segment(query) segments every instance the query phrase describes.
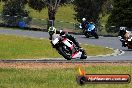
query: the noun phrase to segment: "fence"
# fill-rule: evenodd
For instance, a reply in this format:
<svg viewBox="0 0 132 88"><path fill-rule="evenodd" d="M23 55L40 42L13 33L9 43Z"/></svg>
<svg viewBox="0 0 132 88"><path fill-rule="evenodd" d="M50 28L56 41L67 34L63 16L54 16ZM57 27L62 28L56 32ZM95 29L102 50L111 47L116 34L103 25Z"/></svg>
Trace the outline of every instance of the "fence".
<svg viewBox="0 0 132 88"><path fill-rule="evenodd" d="M24 22L26 23L26 27L31 28L33 28L45 30L47 29L47 21L48 23L47 19L43 19L33 18L24 17L16 16L5 15L4 17L5 17L3 20L3 17L0 13L0 23L1 25L10 26L16 26L14 27L18 26L17 27L19 26L19 22L23 21ZM79 27L77 25L79 24L72 22L67 22L59 21L55 21L54 24L57 29L63 29L69 31L75 31L80 32L80 29L76 28ZM7 20L4 20L5 18Z"/></svg>
<svg viewBox="0 0 132 88"><path fill-rule="evenodd" d="M20 20L20 16L11 16L7 15L4 17L9 18L10 18L12 22L9 21L9 22L4 21L1 14L0 15L0 24L1 24L0 26L10 26L8 27L13 26L15 26L19 27L19 23L18 22L22 21L26 23L26 27L30 28L31 29L39 30L43 31L47 31L47 24L48 20L46 19L42 19L34 18L22 17ZM79 29L79 23L70 22L56 21L55 20L54 24L57 29L62 29L66 31L80 33L82 33L82 30ZM118 34L116 33L107 33L107 30L106 32L105 27L99 26L97 27L98 31L98 34L101 35L112 35L116 36Z"/></svg>

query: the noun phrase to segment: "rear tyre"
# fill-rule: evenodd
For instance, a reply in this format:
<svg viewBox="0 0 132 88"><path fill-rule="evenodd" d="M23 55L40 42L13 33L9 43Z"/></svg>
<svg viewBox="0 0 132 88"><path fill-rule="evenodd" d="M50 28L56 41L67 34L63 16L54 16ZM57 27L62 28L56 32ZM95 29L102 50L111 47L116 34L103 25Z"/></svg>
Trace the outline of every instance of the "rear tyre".
<svg viewBox="0 0 132 88"><path fill-rule="evenodd" d="M99 37L96 32L95 33L94 37L97 39L99 39Z"/></svg>
<svg viewBox="0 0 132 88"><path fill-rule="evenodd" d="M73 58L69 57L72 55L67 55L64 48L61 46L58 47L59 52L65 59L70 60Z"/></svg>
<svg viewBox="0 0 132 88"><path fill-rule="evenodd" d="M99 37L97 36L94 37L97 39L99 39Z"/></svg>
<svg viewBox="0 0 132 88"><path fill-rule="evenodd" d="M128 49L132 49L132 46L128 46L127 45Z"/></svg>

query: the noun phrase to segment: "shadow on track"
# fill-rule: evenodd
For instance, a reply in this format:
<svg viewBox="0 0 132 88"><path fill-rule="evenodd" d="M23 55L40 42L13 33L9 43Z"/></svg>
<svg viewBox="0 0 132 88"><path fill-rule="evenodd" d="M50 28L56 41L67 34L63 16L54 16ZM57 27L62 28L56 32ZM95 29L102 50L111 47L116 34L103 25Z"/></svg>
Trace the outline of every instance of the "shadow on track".
<svg viewBox="0 0 132 88"><path fill-rule="evenodd" d="M121 49L124 51L132 51L132 49Z"/></svg>
<svg viewBox="0 0 132 88"><path fill-rule="evenodd" d="M90 37L88 38L84 36L80 36L80 38L91 39L93 39L98 40L94 37Z"/></svg>

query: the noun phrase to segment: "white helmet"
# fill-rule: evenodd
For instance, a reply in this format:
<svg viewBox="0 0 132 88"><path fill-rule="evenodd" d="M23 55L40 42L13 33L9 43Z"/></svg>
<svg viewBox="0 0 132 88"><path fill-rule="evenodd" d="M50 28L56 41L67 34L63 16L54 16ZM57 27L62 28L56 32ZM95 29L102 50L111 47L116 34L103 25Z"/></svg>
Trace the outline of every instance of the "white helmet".
<svg viewBox="0 0 132 88"><path fill-rule="evenodd" d="M120 30L124 30L125 32L126 28L127 27L120 27Z"/></svg>
<svg viewBox="0 0 132 88"><path fill-rule="evenodd" d="M82 18L82 21L86 21L86 18Z"/></svg>

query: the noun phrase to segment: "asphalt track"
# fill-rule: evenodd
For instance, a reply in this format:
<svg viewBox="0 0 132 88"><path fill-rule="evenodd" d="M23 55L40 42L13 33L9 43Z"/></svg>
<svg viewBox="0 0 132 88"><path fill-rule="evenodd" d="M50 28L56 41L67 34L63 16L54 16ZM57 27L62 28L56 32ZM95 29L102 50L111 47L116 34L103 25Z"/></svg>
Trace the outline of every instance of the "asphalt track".
<svg viewBox="0 0 132 88"><path fill-rule="evenodd" d="M117 49L121 52L119 53L114 55L104 56L97 56L93 57L87 56L89 57L85 60L78 60L68 61L63 58L59 59L55 58L48 60L43 60L45 59L41 60L40 59L32 60L0 60L0 62L41 62L46 63L44 62L52 63L56 62L61 63L61 62L70 63L78 61L78 63L82 63L83 61L83 63L98 62L104 63L105 62L113 62L111 63L116 62L114 63L119 62L130 62L131 64L132 60L132 50L128 50L127 47L121 47L121 43L117 37L102 37L101 35L99 39L91 38L85 38L85 36L83 35L72 35L76 37L76 38L79 42L80 43L91 44L98 45L106 47L109 47L115 49ZM21 36L30 37L43 39L41 38L48 38L49 36L47 32L30 31L24 30L16 30L1 28L0 30L0 34L18 35Z"/></svg>

